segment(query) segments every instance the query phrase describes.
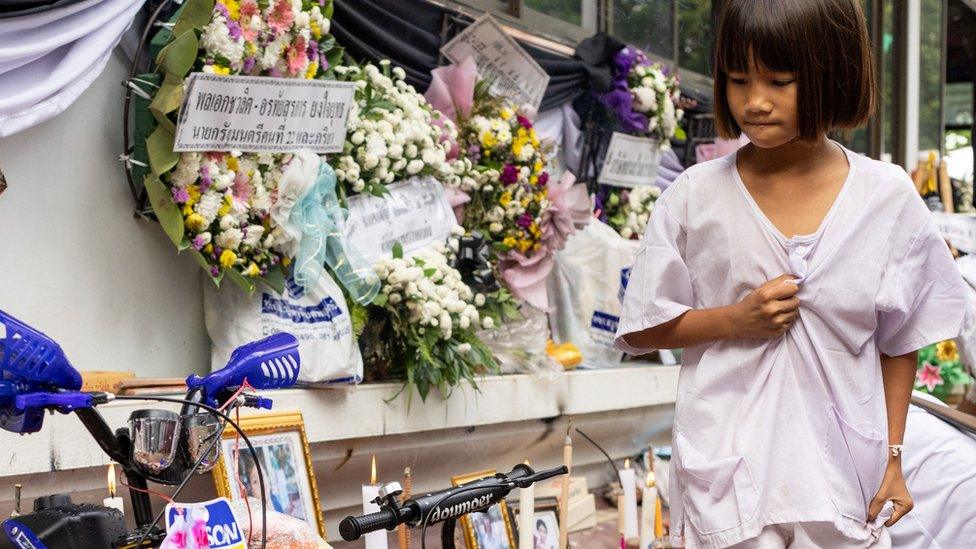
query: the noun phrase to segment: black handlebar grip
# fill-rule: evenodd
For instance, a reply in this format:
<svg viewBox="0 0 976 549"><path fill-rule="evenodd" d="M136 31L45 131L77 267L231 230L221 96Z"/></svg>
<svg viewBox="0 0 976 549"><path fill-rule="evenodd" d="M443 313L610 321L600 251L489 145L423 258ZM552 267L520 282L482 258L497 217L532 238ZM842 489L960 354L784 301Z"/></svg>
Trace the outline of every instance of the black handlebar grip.
<svg viewBox="0 0 976 549"><path fill-rule="evenodd" d="M397 525L396 515L390 510L384 509L378 512L366 515L358 516L349 516L343 519L340 524L340 534L345 541L353 541L359 539L362 535L382 529L389 530L393 530Z"/></svg>

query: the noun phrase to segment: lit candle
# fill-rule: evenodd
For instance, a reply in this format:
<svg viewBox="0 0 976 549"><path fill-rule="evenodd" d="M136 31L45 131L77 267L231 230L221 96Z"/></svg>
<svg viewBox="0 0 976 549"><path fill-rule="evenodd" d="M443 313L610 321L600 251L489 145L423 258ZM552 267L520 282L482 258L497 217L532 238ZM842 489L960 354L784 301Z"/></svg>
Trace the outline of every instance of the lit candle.
<svg viewBox="0 0 976 549"><path fill-rule="evenodd" d="M103 500L103 506L115 509L124 514L124 508L123 497L116 497L116 475L114 463L110 463L107 474L107 478L109 497Z"/></svg>
<svg viewBox="0 0 976 549"><path fill-rule="evenodd" d="M534 485L520 489L519 500L519 549L532 549L534 546L534 529L533 525L534 509ZM525 461L525 465L529 465L529 461Z"/></svg>
<svg viewBox="0 0 976 549"><path fill-rule="evenodd" d="M377 475L376 460L375 453L372 457L370 484L362 486L363 506L363 514L377 513L380 509L379 505L373 501L379 496L380 487L377 483ZM387 535L385 530L378 531L369 533L364 536L365 542L366 549L387 549Z"/></svg>
<svg viewBox="0 0 976 549"><path fill-rule="evenodd" d="M645 484L642 493L642 499L640 529L640 549L647 549L657 537L654 531L654 514L656 513L657 497L654 475L653 471L648 471Z"/></svg>
<svg viewBox="0 0 976 549"><path fill-rule="evenodd" d="M636 538L639 536L638 527L638 518L636 496L636 475L634 469L631 468L629 458L625 463L625 468L621 470L619 476L624 498L624 535L625 539Z"/></svg>
<svg viewBox="0 0 976 549"><path fill-rule="evenodd" d="M564 443L564 464L568 470L562 479L560 505L560 514L559 545L560 549L568 549L568 533L569 529L568 518L570 481L571 477L573 457L572 440L568 433L567 433Z"/></svg>

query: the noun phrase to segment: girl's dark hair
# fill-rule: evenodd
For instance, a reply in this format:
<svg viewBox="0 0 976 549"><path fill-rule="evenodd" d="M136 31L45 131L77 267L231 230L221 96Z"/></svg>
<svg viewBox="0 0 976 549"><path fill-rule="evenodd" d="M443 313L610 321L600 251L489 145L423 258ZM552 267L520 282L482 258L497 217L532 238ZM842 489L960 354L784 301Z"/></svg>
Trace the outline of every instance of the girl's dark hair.
<svg viewBox="0 0 976 549"><path fill-rule="evenodd" d="M714 110L717 131L721 137L735 138L741 135L741 130L732 115L727 98L726 90L729 72L747 72L751 55L756 64L771 70L796 73L797 97L800 139L811 140L834 129L851 129L864 125L874 112L878 100L874 61L864 15L857 0L725 0L721 13L715 49Z"/></svg>

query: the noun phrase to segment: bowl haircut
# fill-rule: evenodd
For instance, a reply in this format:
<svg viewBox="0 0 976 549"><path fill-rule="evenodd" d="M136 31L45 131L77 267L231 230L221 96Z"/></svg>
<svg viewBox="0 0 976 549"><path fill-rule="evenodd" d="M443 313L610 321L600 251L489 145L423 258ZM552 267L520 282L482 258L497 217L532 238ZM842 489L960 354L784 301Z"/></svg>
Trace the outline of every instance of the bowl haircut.
<svg viewBox="0 0 976 549"><path fill-rule="evenodd" d="M772 71L793 72L796 79L800 140L814 140L833 129L853 129L865 124L875 110L878 96L874 61L864 15L857 0L726 0L720 16L714 56L714 113L717 132L725 139L738 138L743 132L731 114L726 91L729 72L748 72L749 60Z"/></svg>

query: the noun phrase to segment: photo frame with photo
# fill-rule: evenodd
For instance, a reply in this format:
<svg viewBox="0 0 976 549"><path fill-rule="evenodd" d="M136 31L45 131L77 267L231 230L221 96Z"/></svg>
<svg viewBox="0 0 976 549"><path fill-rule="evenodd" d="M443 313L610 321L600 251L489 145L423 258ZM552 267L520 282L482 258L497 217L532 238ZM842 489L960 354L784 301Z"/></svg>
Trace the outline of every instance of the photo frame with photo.
<svg viewBox="0 0 976 549"><path fill-rule="evenodd" d="M559 506L557 497L536 498L534 504L533 523L538 531L537 522L543 519L545 526L544 530L547 536L541 536L542 532L534 533L535 542L533 549L543 548L547 549L551 547L558 548L559 530L559 521L558 516ZM520 538L519 526L521 522L521 508L517 501L513 501L510 508L513 519L513 528L517 540Z"/></svg>
<svg viewBox="0 0 976 549"><path fill-rule="evenodd" d="M533 516L533 525L534 529L533 536L534 541L532 549L558 549L560 536L558 516L557 512L553 510L545 510L543 511L537 511Z"/></svg>
<svg viewBox="0 0 976 549"><path fill-rule="evenodd" d="M487 512L464 515L460 519L460 524L467 549L517 549L517 539L515 535L513 520L511 512L506 502L503 500L489 508ZM452 477L452 486L458 486L496 474L496 470L485 470L478 472Z"/></svg>
<svg viewBox="0 0 976 549"><path fill-rule="evenodd" d="M301 413L297 411L287 411L243 416L239 423L254 447L263 471L266 498L269 508L314 524L322 537L327 538L311 457ZM236 437L236 431L229 429L223 433L221 457L213 472L217 494L232 501L241 500L246 492L248 496L260 499L260 492L254 460L246 445Z"/></svg>

